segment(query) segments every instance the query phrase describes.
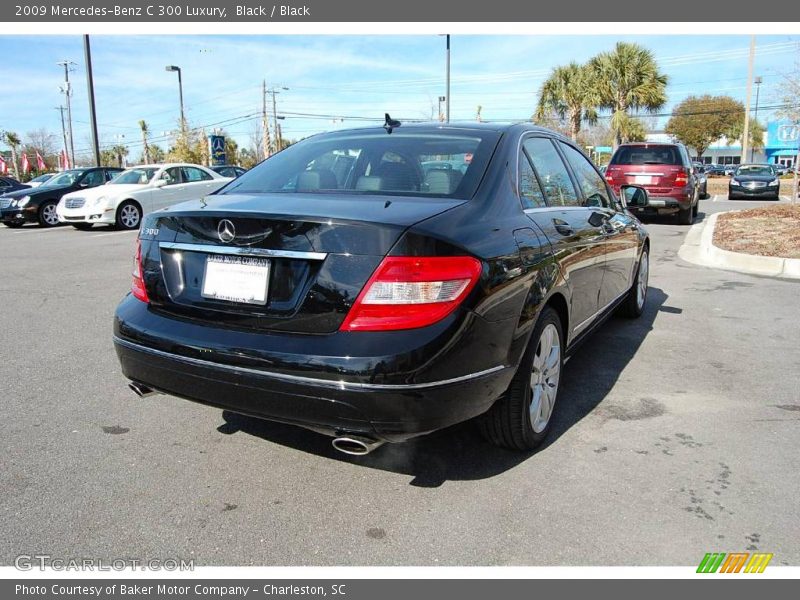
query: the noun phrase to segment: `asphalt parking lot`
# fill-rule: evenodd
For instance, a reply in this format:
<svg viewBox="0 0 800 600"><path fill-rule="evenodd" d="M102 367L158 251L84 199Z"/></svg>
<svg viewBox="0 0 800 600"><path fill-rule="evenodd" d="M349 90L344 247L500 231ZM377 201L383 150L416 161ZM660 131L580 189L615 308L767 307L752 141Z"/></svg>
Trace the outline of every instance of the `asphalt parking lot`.
<svg viewBox="0 0 800 600"><path fill-rule="evenodd" d="M800 439L800 299L800 283L708 269L684 262L676 255L688 229L665 219L647 224L652 236L651 286L646 314L637 322L613 318L567 363L555 430L544 448L531 455L491 447L467 424L360 458L335 453L328 438L300 429L244 418L163 395L140 401L128 390L111 345L111 318L117 302L129 290L134 234L104 229L81 232L71 228L0 230L0 303L3 317L2 414L0 453L0 564L11 564L18 554L46 553L62 557L146 558L194 558L197 565L588 565L593 564L696 565L707 551L762 551L776 554L772 564L800 565L797 450ZM700 214L765 203L704 199Z"/></svg>

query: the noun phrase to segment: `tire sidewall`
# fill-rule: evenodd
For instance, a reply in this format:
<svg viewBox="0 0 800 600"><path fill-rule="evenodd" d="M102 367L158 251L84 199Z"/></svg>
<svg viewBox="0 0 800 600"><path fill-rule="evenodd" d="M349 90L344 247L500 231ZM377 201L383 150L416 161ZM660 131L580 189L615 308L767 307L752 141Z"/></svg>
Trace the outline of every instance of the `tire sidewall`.
<svg viewBox="0 0 800 600"><path fill-rule="evenodd" d="M47 223L44 218L44 212L47 206L51 206L55 209L57 202L49 200L42 203L39 207L37 217L38 222L41 227L53 227L58 225L58 222L54 223Z"/></svg>

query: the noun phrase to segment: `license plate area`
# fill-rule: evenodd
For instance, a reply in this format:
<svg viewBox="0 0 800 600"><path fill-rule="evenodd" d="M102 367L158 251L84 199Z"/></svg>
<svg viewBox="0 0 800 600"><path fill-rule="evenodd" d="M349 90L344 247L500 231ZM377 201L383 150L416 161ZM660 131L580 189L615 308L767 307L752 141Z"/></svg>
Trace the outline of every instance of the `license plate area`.
<svg viewBox="0 0 800 600"><path fill-rule="evenodd" d="M218 255L211 254L206 257L201 294L204 298L234 303L259 305L263 306L267 304L270 269L270 259L244 256Z"/></svg>
<svg viewBox="0 0 800 600"><path fill-rule="evenodd" d="M634 175L634 184L643 185L648 185L652 184L653 177L649 175Z"/></svg>

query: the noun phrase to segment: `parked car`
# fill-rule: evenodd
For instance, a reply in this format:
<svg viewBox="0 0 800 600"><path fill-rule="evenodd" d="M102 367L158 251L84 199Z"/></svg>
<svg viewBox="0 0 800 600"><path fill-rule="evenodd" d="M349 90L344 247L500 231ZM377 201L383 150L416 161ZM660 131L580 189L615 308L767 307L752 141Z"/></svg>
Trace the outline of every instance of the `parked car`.
<svg viewBox="0 0 800 600"><path fill-rule="evenodd" d="M645 228L631 215L580 148L559 134L527 124L401 125L387 118L388 127L338 131L306 138L259 164L207 201L194 200L145 216L137 241L132 290L116 309L113 339L123 372L139 396L161 392L252 416L300 425L333 436L334 447L350 454L365 454L384 441L398 442L478 416L483 435L498 445L523 450L539 446L551 428L566 357L617 308L631 318L643 314L647 293L650 242ZM424 171L423 163L471 154L467 171L443 168ZM344 155L351 158L349 170L337 174L328 167ZM648 193L642 188L632 188L643 201Z"/></svg>
<svg viewBox="0 0 800 600"><path fill-rule="evenodd" d="M27 184L31 187L38 187L42 185L52 178L57 173L46 173L38 176L28 181Z"/></svg>
<svg viewBox="0 0 800 600"><path fill-rule="evenodd" d="M199 198L213 193L232 180L200 165L177 163L169 163L161 165L144 165L131 168L120 174L106 186L88 191L80 191L64 196L57 208L58 219L79 229L88 229L98 223L111 224L123 229L137 229L144 214L193 198Z"/></svg>
<svg viewBox="0 0 800 600"><path fill-rule="evenodd" d="M37 223L43 227L49 227L57 225L59 221L56 208L63 195L78 190L82 191L101 185L123 170L118 168L106 167L94 167L92 168L78 168L65 171L48 180L45 185L34 188L23 189L5 194L0 200L0 218L5 226L12 227L20 227L27 222Z"/></svg>
<svg viewBox="0 0 800 600"><path fill-rule="evenodd" d="M728 197L732 199L743 197L764 197L778 200L780 196L780 179L771 164L744 164L739 167L730 179Z"/></svg>
<svg viewBox="0 0 800 600"><path fill-rule="evenodd" d="M785 175L790 172L790 168L785 165L781 164L773 164L775 165L771 165L779 177Z"/></svg>
<svg viewBox="0 0 800 600"><path fill-rule="evenodd" d="M691 224L699 209L700 188L698 176L693 170L689 154L684 145L676 143L627 143L619 146L612 157L605 175L606 179L618 193L622 185L637 185L645 188L648 192L650 199L648 206L637 208L638 214L676 214L680 223L686 225Z"/></svg>
<svg viewBox="0 0 800 600"><path fill-rule="evenodd" d="M211 169L215 172L219 174L224 177L234 178L238 177L246 172L248 170L236 165L224 165L222 166L212 166Z"/></svg>
<svg viewBox="0 0 800 600"><path fill-rule="evenodd" d="M725 176L731 176L734 174L738 167L738 165L725 165L724 172Z"/></svg>
<svg viewBox="0 0 800 600"><path fill-rule="evenodd" d="M4 195L4 194L22 189L29 189L31 186L21 183L12 177L6 176L0 176L0 195Z"/></svg>
<svg viewBox="0 0 800 600"><path fill-rule="evenodd" d="M710 196L707 191L707 182L706 167L703 163L695 162L694 161L693 166L696 176L698 180L699 192L699 199L706 199Z"/></svg>
<svg viewBox="0 0 800 600"><path fill-rule="evenodd" d="M722 177L726 175L726 167L723 165L715 164L707 167L706 173L708 177Z"/></svg>

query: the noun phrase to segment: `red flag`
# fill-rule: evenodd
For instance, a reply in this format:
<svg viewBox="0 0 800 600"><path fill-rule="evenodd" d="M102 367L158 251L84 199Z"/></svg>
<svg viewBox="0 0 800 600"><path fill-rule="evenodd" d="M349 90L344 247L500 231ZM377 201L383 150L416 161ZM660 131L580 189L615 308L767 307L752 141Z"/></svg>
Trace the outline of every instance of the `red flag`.
<svg viewBox="0 0 800 600"><path fill-rule="evenodd" d="M30 164L27 155L27 153L23 152L22 155L21 164L22 172L27 174L30 170Z"/></svg>
<svg viewBox="0 0 800 600"><path fill-rule="evenodd" d="M37 166L37 170L39 171L43 171L47 168L44 160L42 156L37 152L36 151Z"/></svg>
<svg viewBox="0 0 800 600"><path fill-rule="evenodd" d="M1 155L0 157L0 174L5 175L8 173L8 168L6 163L3 157Z"/></svg>

